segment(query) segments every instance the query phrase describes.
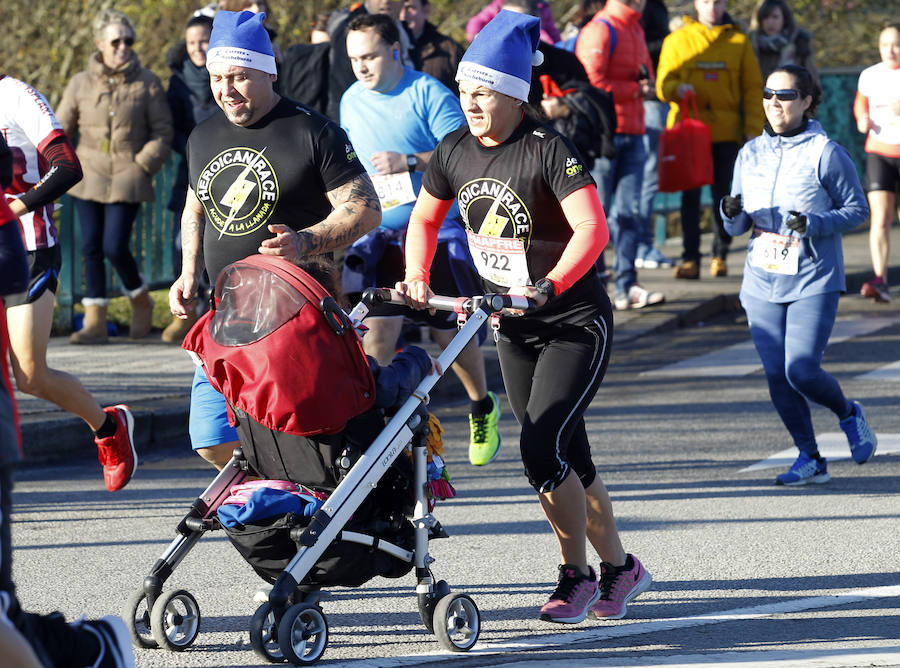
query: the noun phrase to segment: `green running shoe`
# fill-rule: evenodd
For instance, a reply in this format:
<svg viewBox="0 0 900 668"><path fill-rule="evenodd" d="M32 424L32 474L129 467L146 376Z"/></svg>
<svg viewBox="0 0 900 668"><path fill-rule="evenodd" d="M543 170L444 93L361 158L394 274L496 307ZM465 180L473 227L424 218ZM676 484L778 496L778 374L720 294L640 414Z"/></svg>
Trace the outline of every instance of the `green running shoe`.
<svg viewBox="0 0 900 668"><path fill-rule="evenodd" d="M501 440L498 425L501 412L499 400L493 392L487 392L493 403L493 409L489 414L479 417L475 417L471 414L469 415L470 433L469 458L472 465L479 466L487 465L497 457L501 446Z"/></svg>

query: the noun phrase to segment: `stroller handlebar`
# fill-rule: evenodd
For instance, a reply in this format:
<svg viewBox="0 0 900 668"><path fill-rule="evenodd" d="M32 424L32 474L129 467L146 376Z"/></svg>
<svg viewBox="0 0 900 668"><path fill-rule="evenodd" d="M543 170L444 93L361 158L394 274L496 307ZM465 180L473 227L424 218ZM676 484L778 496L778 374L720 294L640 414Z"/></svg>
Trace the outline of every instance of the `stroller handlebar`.
<svg viewBox="0 0 900 668"><path fill-rule="evenodd" d="M433 295L428 301L428 307L443 311L471 314L482 308L489 313L499 313L505 311L528 311L536 308L536 303L531 299L524 296L492 293L481 296L463 297L452 297ZM363 302L370 304L375 303L381 303L403 305L407 303L403 295L396 290L388 288L369 288L363 292Z"/></svg>

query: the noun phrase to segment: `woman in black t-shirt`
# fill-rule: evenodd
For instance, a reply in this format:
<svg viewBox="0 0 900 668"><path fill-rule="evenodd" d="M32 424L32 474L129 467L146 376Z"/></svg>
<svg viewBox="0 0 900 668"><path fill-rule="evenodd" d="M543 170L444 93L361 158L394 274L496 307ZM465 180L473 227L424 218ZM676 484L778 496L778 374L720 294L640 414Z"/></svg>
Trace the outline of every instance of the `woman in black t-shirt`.
<svg viewBox="0 0 900 668"><path fill-rule="evenodd" d="M564 623L580 623L589 612L597 618L621 618L628 602L649 586L651 577L638 560L623 550L616 528L609 496L592 463L583 415L602 381L609 359L612 331L612 307L593 265L610 237L596 188L574 146L556 132L523 116L522 101L527 98L531 59L537 43L535 18L504 11L480 34L465 55L458 74L461 101L468 125L442 139L430 161L407 231L405 280L397 286L413 307L424 308L432 294L427 281L441 220L454 199L458 201L473 257L487 291L528 296L539 307L518 318L505 318L499 328L498 352L509 402L521 426L520 449L526 472L559 543L562 558L558 586L539 613L542 620ZM586 555L586 538L602 559L599 583ZM530 51L521 42L522 29L534 34ZM518 48L526 66L509 62ZM511 80L510 69L520 74Z"/></svg>

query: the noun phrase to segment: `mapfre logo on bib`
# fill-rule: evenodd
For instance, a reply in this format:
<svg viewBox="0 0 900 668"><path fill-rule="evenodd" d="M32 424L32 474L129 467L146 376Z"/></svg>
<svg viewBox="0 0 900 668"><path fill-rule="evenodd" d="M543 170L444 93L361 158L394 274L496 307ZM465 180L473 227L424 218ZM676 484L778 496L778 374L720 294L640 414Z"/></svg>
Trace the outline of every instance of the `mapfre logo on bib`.
<svg viewBox="0 0 900 668"><path fill-rule="evenodd" d="M272 166L265 155L265 148L259 150L245 147L225 149L209 161L199 176L195 193L202 204L208 221L219 231L219 235L242 236L253 233L268 221L275 209L279 196L278 179Z"/></svg>
<svg viewBox="0 0 900 668"><path fill-rule="evenodd" d="M467 183L459 190L457 198L460 211L467 229L481 235L497 237L516 238L522 241L527 249L529 245L532 231L532 221L530 212L522 200L515 191L509 188L509 180L505 183L496 179L488 178L480 178Z"/></svg>

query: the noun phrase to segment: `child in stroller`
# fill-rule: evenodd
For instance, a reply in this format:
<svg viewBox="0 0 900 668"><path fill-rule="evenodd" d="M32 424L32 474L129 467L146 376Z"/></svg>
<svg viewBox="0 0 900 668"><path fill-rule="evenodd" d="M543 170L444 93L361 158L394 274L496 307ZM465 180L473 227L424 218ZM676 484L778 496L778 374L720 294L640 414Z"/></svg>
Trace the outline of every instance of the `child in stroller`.
<svg viewBox="0 0 900 668"><path fill-rule="evenodd" d="M416 568L419 609L424 625L449 649L465 652L477 642L481 622L474 602L466 595L450 594L448 583L432 579L427 540L447 535L432 514L427 489L429 425L425 391L416 393L418 381L441 374L441 366L419 348L409 347L385 368L363 355L354 324L309 272L328 282L329 271L320 265L307 265L309 273L279 258L254 256L226 267L216 284L217 307L197 323L185 339L184 347L201 360L211 383L225 395L243 446L195 502L177 529L178 535L128 602L126 614L136 646L182 650L191 645L199 632L199 605L185 589L163 595L161 586L203 533L224 527L216 512L235 488L253 477L283 482L270 485L276 489L292 482L313 506L310 512L278 512L262 517L243 516L225 530L240 552L273 589L251 620L251 645L268 661L314 662L324 653L328 633L317 590L328 585L358 586L377 575L399 577ZM261 481L253 494L272 494ZM412 443L412 460L400 454ZM385 428L385 413L398 412Z"/></svg>
<svg viewBox="0 0 900 668"><path fill-rule="evenodd" d="M418 383L432 372L441 373L440 365L421 348L410 345L397 354L389 366L381 367L372 356L364 356L374 384L374 401L370 408L349 418L345 426L335 433L309 433L319 431L298 413L296 434L270 428L285 422L268 403L265 416L230 405L248 468L261 479L240 485L239 493L226 497L218 511L219 520L235 547L261 577L272 584L298 549L288 532L292 528L304 526L386 424L385 417L392 414L410 397ZM367 531L412 550L412 526L405 517L413 515L412 468L409 458L398 458L347 525L357 531ZM299 587L308 593L324 586L358 586L376 576L401 577L411 569L412 565L352 544L332 544ZM217 313L233 323L220 326L234 330L220 338L234 338L237 328L245 331L237 336L248 340L271 327L264 321L279 312L265 305L266 297L247 285L253 281L243 267L239 282L225 274L222 291L227 303L230 285L237 285L246 295L240 302L252 304L253 316L251 324L241 303L220 305ZM332 295L340 297L335 269L321 261L307 260L299 264L300 269ZM328 331L327 350L309 351L309 355L339 356L341 342ZM330 375L353 374L358 370L344 365L326 368ZM260 292L277 299L283 298L279 291L266 288ZM347 346L356 354L356 338L351 336ZM328 396L328 402L341 402L341 396Z"/></svg>

